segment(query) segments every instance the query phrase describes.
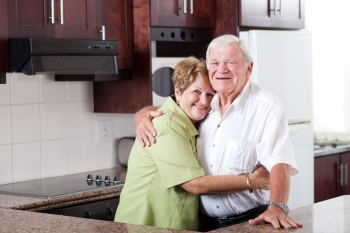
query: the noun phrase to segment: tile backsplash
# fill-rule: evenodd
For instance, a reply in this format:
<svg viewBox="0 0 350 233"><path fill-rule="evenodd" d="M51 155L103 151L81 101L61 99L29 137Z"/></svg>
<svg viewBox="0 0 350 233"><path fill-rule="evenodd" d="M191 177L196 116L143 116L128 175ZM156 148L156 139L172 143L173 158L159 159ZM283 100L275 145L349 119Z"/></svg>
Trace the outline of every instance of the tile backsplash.
<svg viewBox="0 0 350 233"><path fill-rule="evenodd" d="M116 152L118 138L129 136L135 136L134 114L93 113L93 82L56 82L53 75L41 75L29 76L18 73L7 73L6 84L0 84L0 184L72 174L83 172L110 168L120 166L117 161ZM113 140L108 142L96 142L96 128L97 122L106 120L112 121Z"/></svg>

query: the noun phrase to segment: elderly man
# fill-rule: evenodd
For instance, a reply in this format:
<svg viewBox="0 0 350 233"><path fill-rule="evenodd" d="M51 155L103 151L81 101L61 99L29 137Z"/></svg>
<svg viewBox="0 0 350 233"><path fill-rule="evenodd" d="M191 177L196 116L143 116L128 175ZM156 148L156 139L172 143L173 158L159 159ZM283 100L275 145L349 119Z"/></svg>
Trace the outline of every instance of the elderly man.
<svg viewBox="0 0 350 233"><path fill-rule="evenodd" d="M197 141L197 150L201 165L207 175L229 175L249 174L260 164L266 167L270 172L270 192L262 190L253 190L227 195L204 195L200 197L200 209L205 219L206 231L219 228L249 220L249 224L258 224L262 222L270 222L274 228L295 228L303 225L300 222L288 216L288 208L287 204L290 186L290 175L298 173L292 149L289 133L287 120L284 109L277 97L249 81L253 66L253 62L249 52L240 39L232 35L224 35L214 39L208 46L206 57L210 80L213 87L217 92L211 103L212 110L202 122L199 129L199 137ZM137 133L138 140L143 145L149 146L151 141L155 143L154 137L156 133L149 119L162 113L152 111L149 106L136 115ZM247 184L249 188L249 178Z"/></svg>

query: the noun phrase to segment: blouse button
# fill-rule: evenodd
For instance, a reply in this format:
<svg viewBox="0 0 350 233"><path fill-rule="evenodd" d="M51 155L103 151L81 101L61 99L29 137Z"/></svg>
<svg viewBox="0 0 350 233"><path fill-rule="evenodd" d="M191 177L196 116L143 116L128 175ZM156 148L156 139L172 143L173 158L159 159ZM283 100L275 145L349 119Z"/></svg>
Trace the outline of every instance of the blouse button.
<svg viewBox="0 0 350 233"><path fill-rule="evenodd" d="M217 127L220 127L220 124L218 124Z"/></svg>
<svg viewBox="0 0 350 233"><path fill-rule="evenodd" d="M216 206L217 209L219 209L219 206Z"/></svg>

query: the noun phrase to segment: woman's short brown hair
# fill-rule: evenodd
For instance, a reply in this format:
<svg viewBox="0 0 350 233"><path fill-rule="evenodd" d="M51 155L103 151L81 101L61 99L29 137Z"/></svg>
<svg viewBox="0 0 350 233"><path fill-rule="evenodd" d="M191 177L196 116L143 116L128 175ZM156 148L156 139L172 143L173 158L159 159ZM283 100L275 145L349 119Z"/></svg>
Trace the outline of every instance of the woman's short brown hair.
<svg viewBox="0 0 350 233"><path fill-rule="evenodd" d="M203 80L207 85L211 85L210 82L207 69L205 60L196 58L192 56L191 56L177 63L175 67L174 72L172 76L172 78L174 85L174 89L178 88L182 94L184 90L185 90L195 81L196 77L201 77Z"/></svg>

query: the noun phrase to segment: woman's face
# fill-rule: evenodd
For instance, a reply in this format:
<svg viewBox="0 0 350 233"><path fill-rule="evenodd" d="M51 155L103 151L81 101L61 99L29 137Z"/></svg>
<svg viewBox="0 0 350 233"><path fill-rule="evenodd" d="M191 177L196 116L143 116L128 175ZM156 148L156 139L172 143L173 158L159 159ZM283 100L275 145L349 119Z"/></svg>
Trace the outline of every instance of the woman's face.
<svg viewBox="0 0 350 233"><path fill-rule="evenodd" d="M176 88L175 91L176 98L179 104L180 108L182 108L186 114L193 123L203 119L211 109L211 102L213 97L215 93L214 89L209 85L204 82L202 78L197 76L194 82L181 94L179 89Z"/></svg>

